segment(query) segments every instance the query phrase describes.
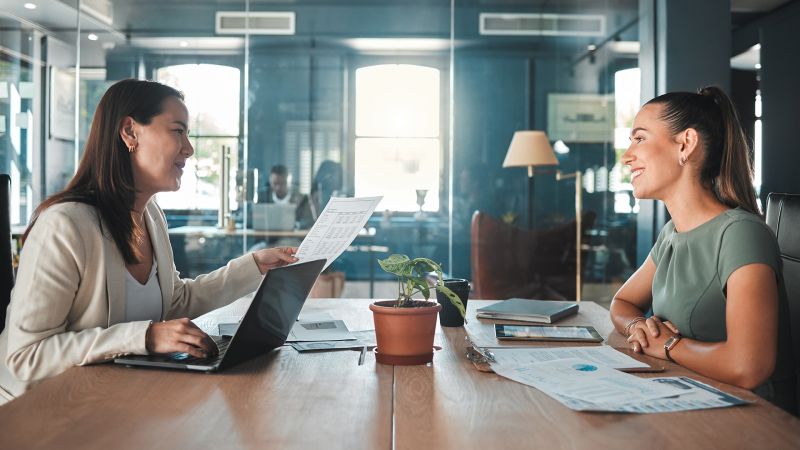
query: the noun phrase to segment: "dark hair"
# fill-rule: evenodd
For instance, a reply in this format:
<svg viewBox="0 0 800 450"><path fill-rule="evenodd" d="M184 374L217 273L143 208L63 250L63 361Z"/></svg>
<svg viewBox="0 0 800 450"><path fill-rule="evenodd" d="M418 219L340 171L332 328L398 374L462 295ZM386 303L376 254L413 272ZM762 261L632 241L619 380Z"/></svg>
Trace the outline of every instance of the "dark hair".
<svg viewBox="0 0 800 450"><path fill-rule="evenodd" d="M331 160L325 160L321 162L314 178L314 182L311 188L311 193L315 193L316 191L321 189L329 193L332 191L341 189L343 174L341 164Z"/></svg>
<svg viewBox="0 0 800 450"><path fill-rule="evenodd" d="M270 174L273 174L281 176L287 176L288 174L288 170L286 166L281 164L273 165L270 171Z"/></svg>
<svg viewBox="0 0 800 450"><path fill-rule="evenodd" d="M143 237L143 231L135 225L133 209L136 193L129 150L120 135L120 125L127 116L143 124L149 124L153 118L163 112L163 103L169 96L183 100L183 95L174 88L152 81L126 79L113 84L103 96L98 105L77 171L65 189L47 199L36 208L30 224L23 237L24 241L40 214L51 205L68 202L79 202L93 206L108 227L107 231L120 251L126 263L131 264L139 262L141 256L135 243Z"/></svg>
<svg viewBox="0 0 800 450"><path fill-rule="evenodd" d="M756 200L756 195L752 183L754 173L751 161L751 149L743 131L734 106L728 96L719 87L711 86L700 89L698 93L682 92L667 93L651 100L646 103L663 105L661 119L667 122L669 130L673 135L689 128L696 129L705 150L705 155L700 172L701 182L710 188L721 202L731 207L740 207L755 214L760 215Z"/></svg>

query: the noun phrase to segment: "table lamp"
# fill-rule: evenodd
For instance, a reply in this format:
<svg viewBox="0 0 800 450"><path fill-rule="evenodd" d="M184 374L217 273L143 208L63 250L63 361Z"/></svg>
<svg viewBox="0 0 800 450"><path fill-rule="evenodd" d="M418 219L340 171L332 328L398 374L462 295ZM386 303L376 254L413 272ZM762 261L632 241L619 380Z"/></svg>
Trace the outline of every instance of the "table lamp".
<svg viewBox="0 0 800 450"><path fill-rule="evenodd" d="M534 168L538 166L558 166L558 161L544 131L517 131L514 134L503 163L502 167L528 167L528 228L533 229L533 208L534 186L533 182Z"/></svg>
<svg viewBox="0 0 800 450"><path fill-rule="evenodd" d="M528 167L528 228L532 230L533 198L533 182L534 166L558 166L558 161L545 133L541 131L516 131L513 137L502 167ZM576 272L575 276L576 288L576 300L580 301L582 295L581 268L582 226L582 173L578 171L568 174L556 171L556 180L561 180L575 178L576 243Z"/></svg>

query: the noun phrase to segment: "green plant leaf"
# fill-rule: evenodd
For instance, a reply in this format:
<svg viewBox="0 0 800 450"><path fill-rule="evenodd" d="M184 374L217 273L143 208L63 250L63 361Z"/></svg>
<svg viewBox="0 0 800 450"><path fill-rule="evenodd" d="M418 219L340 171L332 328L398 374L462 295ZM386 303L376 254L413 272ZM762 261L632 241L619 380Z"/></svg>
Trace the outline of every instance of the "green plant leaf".
<svg viewBox="0 0 800 450"><path fill-rule="evenodd" d="M399 254L393 254L382 260L378 260L380 267L387 272L402 278L407 277L411 275L412 267L413 265L409 259L408 256Z"/></svg>
<svg viewBox="0 0 800 450"><path fill-rule="evenodd" d="M459 297L451 290L445 286L441 282L436 288L439 292L443 293L449 300L459 311L462 317L466 319L466 313L464 305Z"/></svg>
<svg viewBox="0 0 800 450"><path fill-rule="evenodd" d="M441 272L441 268L439 264L432 260L427 258L416 258L411 261L414 265L416 269L420 271L420 273L425 273L434 271Z"/></svg>
<svg viewBox="0 0 800 450"><path fill-rule="evenodd" d="M413 277L410 279L412 282L414 287L423 294L424 297L427 301L430 297L430 287L427 282L427 278L424 276L419 277Z"/></svg>

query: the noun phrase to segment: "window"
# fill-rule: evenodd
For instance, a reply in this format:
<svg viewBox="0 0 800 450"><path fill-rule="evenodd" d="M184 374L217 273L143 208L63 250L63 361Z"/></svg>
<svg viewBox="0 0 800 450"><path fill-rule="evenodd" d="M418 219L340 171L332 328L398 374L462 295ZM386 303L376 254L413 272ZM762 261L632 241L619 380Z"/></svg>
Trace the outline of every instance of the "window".
<svg viewBox="0 0 800 450"><path fill-rule="evenodd" d="M423 211L438 211L441 157L440 111L440 70L428 67L402 64L386 64L360 68L355 71L355 175L354 185L356 196L384 196L377 210L416 211L420 208L417 202L417 190L427 190Z"/></svg>
<svg viewBox="0 0 800 450"><path fill-rule="evenodd" d="M189 125L190 137L195 150L194 157L187 160L181 187L177 192L161 193L156 196L160 205L163 209L218 209L220 202L222 173L222 147L230 147L230 166L233 172L238 167L240 78L239 69L225 66L205 64L185 64L164 67L157 70L156 79L181 91L184 95L189 114ZM232 175L228 189L231 208L236 209L236 177Z"/></svg>
<svg viewBox="0 0 800 450"><path fill-rule="evenodd" d="M634 118L639 109L640 97L641 72L639 68L632 68L615 72L615 87L614 91L615 115L614 145L617 158L616 164L612 167L610 177L610 189L614 193L614 212L622 214L627 213L638 213L638 199L633 198L633 189L631 184L629 168L621 164L621 157L630 145L630 135Z"/></svg>

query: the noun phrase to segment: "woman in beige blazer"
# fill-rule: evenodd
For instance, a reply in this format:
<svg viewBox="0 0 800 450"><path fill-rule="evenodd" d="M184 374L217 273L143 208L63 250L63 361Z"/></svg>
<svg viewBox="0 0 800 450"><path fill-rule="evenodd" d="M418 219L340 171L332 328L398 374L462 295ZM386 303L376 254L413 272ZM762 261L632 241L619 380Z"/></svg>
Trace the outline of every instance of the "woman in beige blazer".
<svg viewBox="0 0 800 450"><path fill-rule="evenodd" d="M152 199L155 193L178 190L185 162L194 152L188 137L188 113L181 93L165 85L149 81L123 80L110 87L99 103L78 170L66 189L43 202L37 209L24 238L25 242L0 344L0 405L18 396L38 382L75 366L107 361L124 354L186 352L201 358L217 351L213 341L188 319L223 305L255 290L265 271L296 261L293 248L266 249L231 260L225 267L192 280L180 278L174 263L164 214ZM127 320L133 310L148 320Z"/></svg>

